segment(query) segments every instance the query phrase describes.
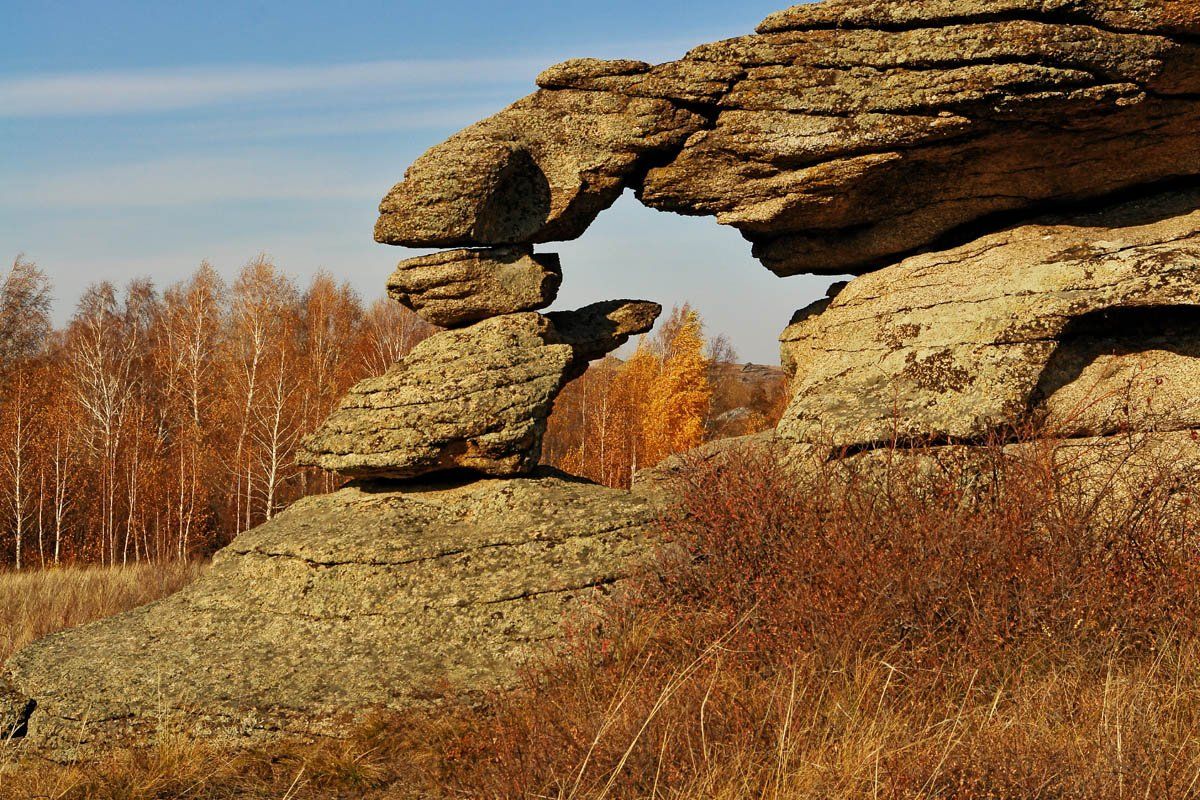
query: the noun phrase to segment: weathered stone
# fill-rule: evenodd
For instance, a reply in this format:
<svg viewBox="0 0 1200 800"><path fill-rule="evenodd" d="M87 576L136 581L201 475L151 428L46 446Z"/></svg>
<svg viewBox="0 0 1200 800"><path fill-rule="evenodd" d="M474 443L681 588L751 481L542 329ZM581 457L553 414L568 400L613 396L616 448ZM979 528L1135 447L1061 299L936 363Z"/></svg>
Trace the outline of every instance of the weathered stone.
<svg viewBox="0 0 1200 800"><path fill-rule="evenodd" d="M201 734L232 737L274 733L339 733L339 724L376 708L404 709L510 684L519 670L586 600L594 600L640 570L653 548L654 507L643 499L546 470L534 478L415 485L359 484L330 495L307 498L221 551L196 583L163 601L88 626L55 634L20 651L7 665L7 675L22 696L37 700L27 731L31 746L62 751L152 735L163 725L181 724Z"/></svg>
<svg viewBox="0 0 1200 800"><path fill-rule="evenodd" d="M995 228L994 215L1031 212L1051 204L1091 199L1159 180L1200 172L1200 0L1147 3L1143 0L893 0L829 0L784 11L765 22L760 33L698 47L679 61L653 66L640 62L580 60L553 67L538 78L543 90L428 152L384 201L379 228L380 241L425 246L485 245L573 238L627 186L651 207L688 214L710 214L744 232L761 260L778 273L862 273L973 225Z"/></svg>
<svg viewBox="0 0 1200 800"><path fill-rule="evenodd" d="M456 327L500 315L542 309L553 303L561 283L562 275L558 256L553 254L533 254L529 248L503 248L484 250L454 250L407 260L401 263L388 282L389 295L433 324L444 327Z"/></svg>
<svg viewBox="0 0 1200 800"><path fill-rule="evenodd" d="M33 709L34 704L29 698L15 689L0 677L0 745L17 738L25 736L27 729L27 723Z"/></svg>
<svg viewBox="0 0 1200 800"><path fill-rule="evenodd" d="M931 23L913 30L831 29L752 36L698 48L688 58L741 64L747 71L724 98L713 128L692 138L673 162L649 172L641 193L642 201L661 209L715 214L720 222L735 226L755 243L755 254L777 274L861 272L930 243L961 226L994 214L1099 195L1161 178L1200 171L1200 108L1194 99L1200 48L1168 37L1109 32L1092 26L1060 23L1049 19Z"/></svg>
<svg viewBox="0 0 1200 800"><path fill-rule="evenodd" d="M554 399L565 384L585 370L588 362L616 349L631 336L649 331L662 308L655 303L617 301L593 305L581 310L543 315L531 312L493 318L466 328L430 336L383 376L358 383L323 427L304 441L299 462L356 477L406 478L443 470L464 468L499 477L527 473L537 465L544 430Z"/></svg>
<svg viewBox="0 0 1200 800"><path fill-rule="evenodd" d="M618 198L634 174L658 154L676 149L704 123L700 116L664 100L590 91L542 91L522 100L493 117L469 128L422 156L381 204L375 239L383 243L424 247L489 246L574 239Z"/></svg>
<svg viewBox="0 0 1200 800"><path fill-rule="evenodd" d="M781 437L839 447L859 447L906 440L977 441L1035 425L1050 426L1045 435L1068 437L1107 435L1124 429L1177 430L1200 425L1194 388L1200 360L1200 190L1151 197L1087 215L1016 227L942 253L918 256L851 282L821 314L804 319L784 332L785 361L794 366L793 399L778 429Z"/></svg>
<svg viewBox="0 0 1200 800"><path fill-rule="evenodd" d="M1200 33L1200 22L1193 0L827 0L820 3L797 5L769 16L757 29L761 33L817 29L825 27L925 27L940 23L1016 18L1039 18L1139 32L1163 31L1184 34Z"/></svg>
<svg viewBox="0 0 1200 800"><path fill-rule="evenodd" d="M536 82L539 87L547 89L595 88L596 82L606 78L623 77L645 74L652 69L652 65L646 62L631 60L606 60L587 58L566 61L548 68L538 75Z"/></svg>

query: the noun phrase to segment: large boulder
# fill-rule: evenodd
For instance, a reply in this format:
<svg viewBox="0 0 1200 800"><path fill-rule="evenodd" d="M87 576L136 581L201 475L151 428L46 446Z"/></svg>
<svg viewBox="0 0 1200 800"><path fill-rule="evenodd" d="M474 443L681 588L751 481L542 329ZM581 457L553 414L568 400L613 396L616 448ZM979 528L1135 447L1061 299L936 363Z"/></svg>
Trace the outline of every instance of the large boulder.
<svg viewBox="0 0 1200 800"><path fill-rule="evenodd" d="M441 327L459 327L496 316L543 309L553 303L561 284L562 274L558 256L553 254L533 254L530 248L513 247L478 250L453 250L406 260L401 263L388 281L388 290L391 297L417 313L428 322Z"/></svg>
<svg viewBox="0 0 1200 800"><path fill-rule="evenodd" d="M198 582L169 598L110 619L48 637L22 650L7 663L8 694L0 677L0 722L16 721L34 701L26 735L32 746L70 756L72 750L143 737L177 724L197 733L233 738L274 733L337 733L346 720L378 708L404 709L511 684L524 664L557 636L582 602L606 594L639 571L654 546L654 508L644 500L551 471L531 478L417 485L362 484L302 501L220 552Z"/></svg>
<svg viewBox="0 0 1200 800"><path fill-rule="evenodd" d="M613 301L574 311L541 315L533 312L496 317L466 328L436 334L419 344L409 355L382 376L359 382L319 430L303 442L300 463L355 477L407 478L450 469L468 469L496 477L527 473L537 465L546 423L555 398L566 383L584 372L588 363L621 346L630 336L648 331L662 310L657 304L635 301Z"/></svg>
<svg viewBox="0 0 1200 800"><path fill-rule="evenodd" d="M632 61L573 60L540 75L541 91L428 151L384 200L376 233L381 242L419 246L485 246L574 238L627 187L654 209L715 216L750 238L760 259L779 275L861 273L954 235L995 228L996 215L1026 213L1054 204L1087 200L1163 179L1200 174L1200 0L967 0L827 0L775 14L756 33L696 48L680 60L656 66Z"/></svg>
<svg viewBox="0 0 1200 800"><path fill-rule="evenodd" d="M1082 216L1046 220L986 236L960 248L915 257L850 282L822 312L807 316L784 332L785 361L794 371L791 402L778 429L784 439L842 448L861 448L915 439L925 442L974 442L1035 432L1061 438L1105 436L1128 430L1165 431L1200 427L1200 404L1194 391L1200 370L1200 191L1195 190L1153 196Z"/></svg>

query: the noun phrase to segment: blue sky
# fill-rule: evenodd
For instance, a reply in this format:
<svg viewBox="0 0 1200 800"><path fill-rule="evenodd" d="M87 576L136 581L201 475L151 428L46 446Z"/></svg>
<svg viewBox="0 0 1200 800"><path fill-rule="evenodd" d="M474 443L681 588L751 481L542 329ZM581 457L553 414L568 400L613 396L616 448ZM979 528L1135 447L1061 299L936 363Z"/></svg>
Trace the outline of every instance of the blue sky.
<svg viewBox="0 0 1200 800"><path fill-rule="evenodd" d="M786 3L775 0L607 0L414 1L168 2L0 0L0 20L6 33L0 59L0 256L7 260L23 251L55 280L58 319L66 318L87 282L149 276L165 287L208 259L227 277L261 251L301 280L321 267L351 281L368 299L379 296L394 264L408 252L372 242L376 204L413 159L450 134L533 90L533 78L544 66L573 56L632 57L653 61L675 58L697 43L750 32L759 20ZM727 332L747 360L777 362L776 337L794 310L824 293L829 278L776 278L753 260L741 236L709 219L691 219L650 211L626 196L579 241L544 247L562 254L566 278L556 309L621 297L652 298L669 306L688 299L701 310L713 332Z"/></svg>

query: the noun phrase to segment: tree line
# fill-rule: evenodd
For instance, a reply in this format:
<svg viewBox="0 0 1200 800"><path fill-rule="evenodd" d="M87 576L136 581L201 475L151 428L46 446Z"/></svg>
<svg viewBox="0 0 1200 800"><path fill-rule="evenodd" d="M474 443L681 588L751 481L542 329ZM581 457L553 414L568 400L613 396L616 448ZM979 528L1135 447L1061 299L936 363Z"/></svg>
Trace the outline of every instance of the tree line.
<svg viewBox="0 0 1200 800"><path fill-rule="evenodd" d="M346 283L320 272L302 287L265 256L258 256L227 282L206 262L187 279L161 290L143 278L119 288L106 281L87 287L66 324L52 325L50 280L33 262L19 256L0 284L0 564L19 569L70 563L118 564L185 559L207 554L306 495L331 491L340 484L336 476L295 465L298 442L321 423L355 381L381 373L437 329L386 297L367 303ZM627 359L607 358L566 389L551 420L545 445L546 462L613 486L627 486L634 471L705 440L722 391L710 379L712 364L733 354L724 339L705 341L698 313L680 308Z"/></svg>

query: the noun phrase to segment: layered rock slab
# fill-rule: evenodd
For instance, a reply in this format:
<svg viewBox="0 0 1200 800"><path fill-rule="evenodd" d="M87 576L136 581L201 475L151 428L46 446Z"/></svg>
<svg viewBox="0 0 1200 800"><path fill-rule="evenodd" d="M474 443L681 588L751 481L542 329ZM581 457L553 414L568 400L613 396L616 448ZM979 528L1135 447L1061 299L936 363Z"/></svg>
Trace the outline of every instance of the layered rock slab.
<svg viewBox="0 0 1200 800"><path fill-rule="evenodd" d="M300 462L349 476L407 478L450 469L468 469L496 477L527 473L537 465L546 423L556 396L565 384L582 373L589 362L621 346L630 336L648 331L662 310L657 304L635 301L612 301L572 312L515 314L493 318L466 328L440 333L425 340L385 375L360 382L318 431L303 441Z"/></svg>
<svg viewBox="0 0 1200 800"><path fill-rule="evenodd" d="M554 302L563 279L559 257L553 254L534 254L530 248L513 247L478 250L453 250L402 261L389 279L388 290L391 297L418 314L428 322L441 327L458 327L502 315L543 309Z"/></svg>
<svg viewBox="0 0 1200 800"><path fill-rule="evenodd" d="M1067 22L1071 21L1124 31L1143 32L1165 31L1175 34L1200 34L1200 21L1191 0L828 0L826 2L797 5L771 15L757 29L762 33L807 30L824 27L909 27L948 22L1013 17L1042 17Z"/></svg>
<svg viewBox="0 0 1200 800"><path fill-rule="evenodd" d="M1124 430L1168 431L1200 427L1200 405L1194 395L1200 369L1200 189L1150 197L1086 215L1048 220L996 233L942 253L918 256L850 282L822 312L804 318L784 332L784 361L793 368L792 400L777 431L785 439L840 448L867 447L912 439L937 442L979 441L1041 428L1042 435L1063 438L1105 436Z"/></svg>
<svg viewBox="0 0 1200 800"><path fill-rule="evenodd" d="M774 15L756 34L702 46L671 63L574 61L549 69L539 77L540 92L429 151L382 203L378 234L381 241L418 246L477 246L574 238L625 188L634 188L647 206L681 213L712 215L744 232L761 260L778 274L866 272L972 225L995 228L992 218L1101 196L1164 179L1200 173L1200 0L1148 4L1142 0L951 2L830 0Z"/></svg>
<svg viewBox="0 0 1200 800"><path fill-rule="evenodd" d="M374 708L402 709L434 703L447 694L456 696L506 686L586 599L594 600L638 572L654 546L654 508L643 499L546 470L532 478L413 485L358 484L329 495L307 498L221 551L197 583L162 601L88 626L55 634L20 651L5 667L14 702L0 692L0 712L35 701L26 736L32 746L62 753L154 734L160 725L179 725L203 734L233 738L273 733L338 733L346 720Z"/></svg>
<svg viewBox="0 0 1200 800"><path fill-rule="evenodd" d="M646 160L673 151L704 124L702 117L666 100L587 91L538 92L490 118L467 129L420 157L382 203L375 233L378 242L419 247L480 247L574 239L583 233L599 213L614 203Z"/></svg>

